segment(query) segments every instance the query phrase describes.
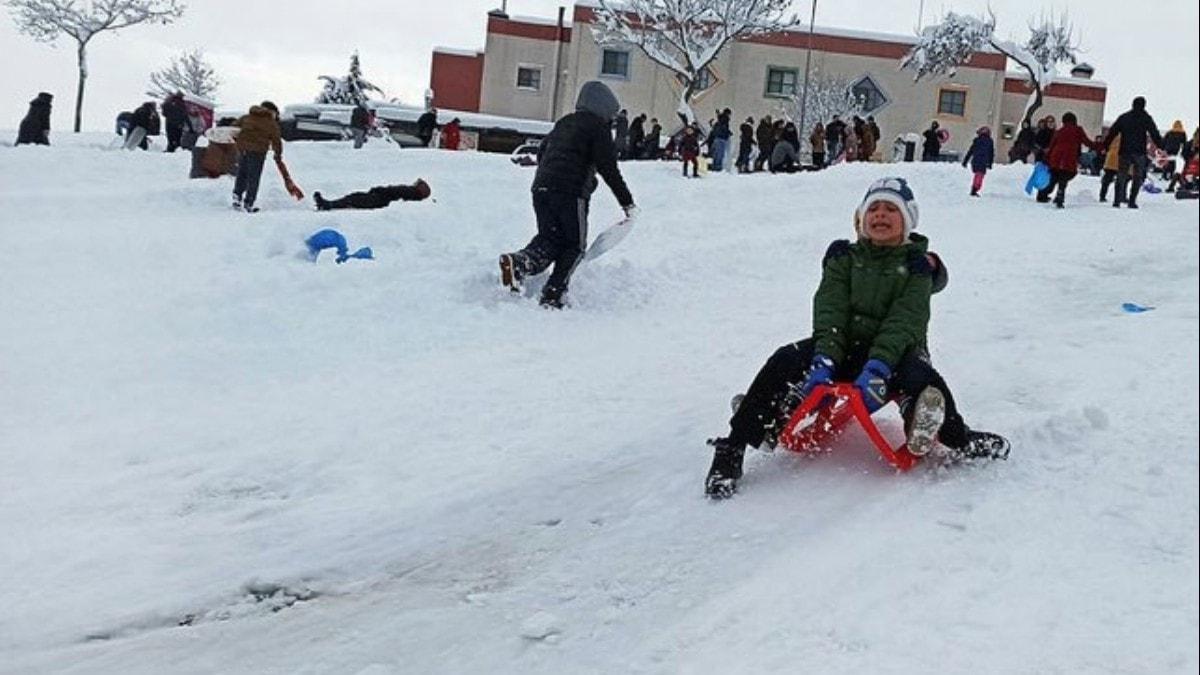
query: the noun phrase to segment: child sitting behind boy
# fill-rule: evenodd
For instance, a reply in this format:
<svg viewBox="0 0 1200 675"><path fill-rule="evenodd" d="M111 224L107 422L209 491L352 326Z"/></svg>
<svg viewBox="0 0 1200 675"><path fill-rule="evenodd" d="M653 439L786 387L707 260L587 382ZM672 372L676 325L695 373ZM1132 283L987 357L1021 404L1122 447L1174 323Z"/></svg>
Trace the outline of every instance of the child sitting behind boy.
<svg viewBox="0 0 1200 675"><path fill-rule="evenodd" d="M962 420L947 385L931 364L926 345L934 269L927 254L928 239L911 231L917 226L919 211L913 193L903 178L887 178L873 183L855 214L857 241L835 240L825 253L822 278L813 302L813 337L780 347L758 373L730 422L730 435L710 441L716 450L706 481L706 495L723 499L735 493L747 444L758 446L817 385L852 379L868 410L874 413L894 395L901 398L909 451L918 456L934 451L939 441L947 450L934 452L950 460L973 457L1007 457L1009 443L998 435L970 430Z"/></svg>

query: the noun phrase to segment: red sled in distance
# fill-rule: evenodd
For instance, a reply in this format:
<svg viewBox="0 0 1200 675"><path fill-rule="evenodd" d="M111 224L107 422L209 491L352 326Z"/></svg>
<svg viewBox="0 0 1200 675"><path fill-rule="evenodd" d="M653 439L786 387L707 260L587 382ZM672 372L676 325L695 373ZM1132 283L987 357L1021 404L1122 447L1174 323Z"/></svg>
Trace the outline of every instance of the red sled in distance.
<svg viewBox="0 0 1200 675"><path fill-rule="evenodd" d="M817 450L827 441L839 434L851 419L856 419L886 461L900 471L909 471L920 461L919 457L909 452L906 443L894 448L882 435L862 401L860 393L852 383L843 382L830 385L818 385L793 414L779 438L779 444L792 451L799 452L809 452Z"/></svg>

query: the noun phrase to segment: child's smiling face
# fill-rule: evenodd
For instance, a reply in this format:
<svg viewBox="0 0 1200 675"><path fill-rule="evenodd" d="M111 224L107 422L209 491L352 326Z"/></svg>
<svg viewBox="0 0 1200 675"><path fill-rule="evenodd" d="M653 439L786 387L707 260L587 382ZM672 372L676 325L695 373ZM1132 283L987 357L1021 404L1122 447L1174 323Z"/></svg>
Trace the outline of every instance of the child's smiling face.
<svg viewBox="0 0 1200 675"><path fill-rule="evenodd" d="M904 242L904 218L899 207L889 201L877 200L869 205L864 215L863 231L872 243L879 246L898 246Z"/></svg>

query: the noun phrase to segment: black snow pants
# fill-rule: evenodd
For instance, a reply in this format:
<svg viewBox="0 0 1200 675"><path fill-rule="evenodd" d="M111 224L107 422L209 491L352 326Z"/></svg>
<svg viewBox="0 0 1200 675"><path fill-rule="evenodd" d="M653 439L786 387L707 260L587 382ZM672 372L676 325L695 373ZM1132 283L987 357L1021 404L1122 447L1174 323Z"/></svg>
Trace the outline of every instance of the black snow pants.
<svg viewBox="0 0 1200 675"><path fill-rule="evenodd" d="M246 151L241 153L238 165L238 170L235 182L234 193L242 202L244 207L249 208L253 206L256 200L266 156L265 152Z"/></svg>
<svg viewBox="0 0 1200 675"><path fill-rule="evenodd" d="M1116 194L1114 198L1114 205L1122 203L1127 198L1129 204L1135 204L1147 171L1148 159L1145 154L1136 154L1122 153L1119 155L1116 184ZM1127 187L1131 178L1133 182L1132 186Z"/></svg>
<svg viewBox="0 0 1200 675"><path fill-rule="evenodd" d="M526 277L540 274L553 264L553 269L542 291L543 303L547 300L558 301L567 289L571 276L584 255L587 244L587 230L588 200L569 193L538 189L533 192L533 204L536 216L538 232L533 238L516 256L521 268L521 276Z"/></svg>
<svg viewBox="0 0 1200 675"><path fill-rule="evenodd" d="M393 186L375 186L364 192L354 192L337 199L325 202L324 207L330 209L374 209L385 208L393 202L398 200L411 201L422 199L416 186L408 185L395 185Z"/></svg>
<svg viewBox="0 0 1200 675"><path fill-rule="evenodd" d="M736 443L757 446L763 442L768 431L775 435L781 431L800 402L790 395L792 385L800 386L807 377L814 355L815 340L808 338L779 348L767 361L753 380L740 406L730 421L730 440ZM907 426L913 413L911 403L926 386L934 386L944 394L946 406L944 421L939 434L940 443L950 448L965 447L967 429L945 381L932 365L927 351L923 348L914 348L905 353L888 383L888 393L902 397L901 412ZM850 381L857 377L868 359L865 354L850 354L838 368L834 378L839 381Z"/></svg>

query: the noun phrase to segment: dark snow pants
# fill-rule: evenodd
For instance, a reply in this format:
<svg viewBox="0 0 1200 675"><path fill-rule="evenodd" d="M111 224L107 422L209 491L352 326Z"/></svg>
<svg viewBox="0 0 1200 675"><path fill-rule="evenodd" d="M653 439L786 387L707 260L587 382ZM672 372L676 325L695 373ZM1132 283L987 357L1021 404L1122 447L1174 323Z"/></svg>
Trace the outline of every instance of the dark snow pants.
<svg viewBox="0 0 1200 675"><path fill-rule="evenodd" d="M1075 177L1076 172L1072 171L1065 171L1058 169L1050 169L1051 179L1044 189L1038 191L1037 198L1037 202L1046 202L1050 201L1050 195L1057 187L1057 192L1054 198L1055 203L1060 205L1064 203L1067 186L1071 180Z"/></svg>
<svg viewBox="0 0 1200 675"><path fill-rule="evenodd" d="M244 207L248 208L254 205L256 200L266 156L265 152L246 151L241 153L235 182L234 193L242 202Z"/></svg>
<svg viewBox="0 0 1200 675"><path fill-rule="evenodd" d="M790 395L792 386L801 386L807 377L814 355L815 339L809 338L779 348L767 361L753 380L740 406L730 421L730 439L736 443L759 446L769 431L774 435L779 434L800 402ZM901 396L901 412L907 425L912 415L912 403L925 387L934 386L944 394L946 406L944 421L939 434L940 443L951 448L960 448L966 445L966 427L945 381L932 365L927 351L923 348L914 348L905 353L888 383L889 394ZM851 354L837 368L835 379L839 381L851 381L857 377L868 359L866 354Z"/></svg>
<svg viewBox="0 0 1200 675"><path fill-rule="evenodd" d="M558 300L567 289L570 278L585 252L587 243L587 229L588 201L573 194L540 189L533 192L533 204L537 220L538 233L517 255L523 277L540 274L553 264L553 269L542 293L543 300L548 299Z"/></svg>
<svg viewBox="0 0 1200 675"><path fill-rule="evenodd" d="M1148 157L1144 154L1138 154L1120 153L1118 163L1116 186L1116 193L1113 204L1119 204L1127 198L1129 204L1136 204L1136 200L1146 176ZM1133 185L1127 188L1131 177L1133 181Z"/></svg>
<svg viewBox="0 0 1200 675"><path fill-rule="evenodd" d="M412 201L421 200L417 187L410 185L396 185L371 187L367 192L356 192L348 194L338 199L327 201L325 206L330 209L374 209L385 208L396 200Z"/></svg>
<svg viewBox="0 0 1200 675"><path fill-rule="evenodd" d="M166 152L173 152L180 147L184 129L183 125L178 125L168 124L166 128L166 135L168 143Z"/></svg>

